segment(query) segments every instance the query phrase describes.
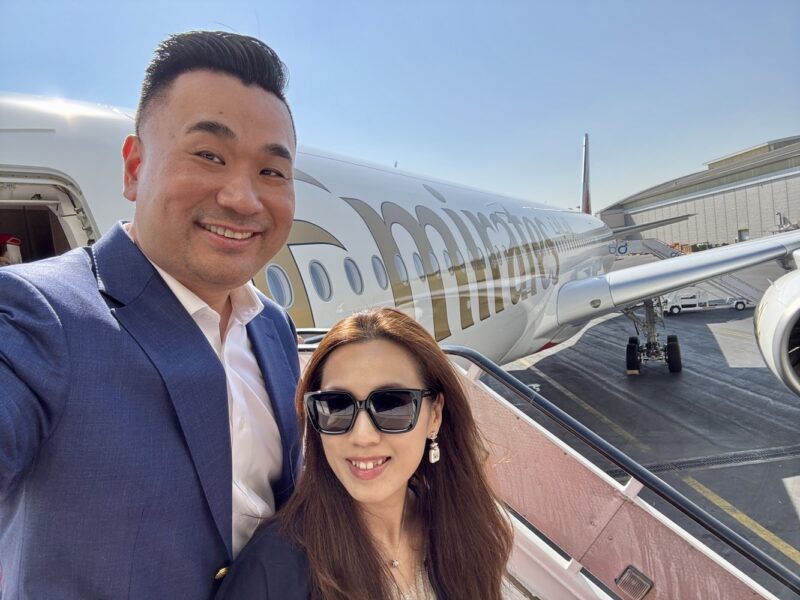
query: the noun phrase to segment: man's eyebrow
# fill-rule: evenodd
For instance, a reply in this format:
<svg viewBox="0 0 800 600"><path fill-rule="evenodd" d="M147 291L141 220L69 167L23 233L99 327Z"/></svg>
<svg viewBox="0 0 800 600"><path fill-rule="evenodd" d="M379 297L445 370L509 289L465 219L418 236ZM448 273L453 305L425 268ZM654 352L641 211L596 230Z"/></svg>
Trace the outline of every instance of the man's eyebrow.
<svg viewBox="0 0 800 600"><path fill-rule="evenodd" d="M234 131L224 124L216 121L199 121L188 128L186 132L187 134L195 132L206 132L219 137L227 139L234 139L237 137Z"/></svg>
<svg viewBox="0 0 800 600"><path fill-rule="evenodd" d="M197 132L206 132L222 138L233 140L237 138L236 134L231 128L224 124L216 121L199 121L188 128L186 134ZM272 144L265 144L262 149L267 153L293 162L293 157L291 151L285 146L281 144L276 143Z"/></svg>
<svg viewBox="0 0 800 600"><path fill-rule="evenodd" d="M266 152L275 156L286 159L286 160L293 161L293 157L289 149L285 146L281 144L266 144L263 148Z"/></svg>

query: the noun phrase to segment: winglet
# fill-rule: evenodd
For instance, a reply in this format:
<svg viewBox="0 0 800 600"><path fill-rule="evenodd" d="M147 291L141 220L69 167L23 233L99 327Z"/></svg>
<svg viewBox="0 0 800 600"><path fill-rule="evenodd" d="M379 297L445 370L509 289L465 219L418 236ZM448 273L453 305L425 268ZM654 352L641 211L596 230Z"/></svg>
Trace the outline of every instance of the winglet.
<svg viewBox="0 0 800 600"><path fill-rule="evenodd" d="M592 214L589 187L589 163L588 159L589 143L588 133L584 135L583 148L583 162L582 185L582 192L581 211L586 214Z"/></svg>

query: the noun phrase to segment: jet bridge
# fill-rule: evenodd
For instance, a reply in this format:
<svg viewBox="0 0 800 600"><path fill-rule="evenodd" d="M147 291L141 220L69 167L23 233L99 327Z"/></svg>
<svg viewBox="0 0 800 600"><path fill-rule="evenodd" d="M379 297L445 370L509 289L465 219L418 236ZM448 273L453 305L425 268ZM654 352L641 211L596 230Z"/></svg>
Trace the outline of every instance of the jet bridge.
<svg viewBox="0 0 800 600"><path fill-rule="evenodd" d="M492 362L469 348L444 346L460 375L474 414L490 451L487 464L496 489L509 511L516 535L504 597L511 599L569 600L632 599L667 600L695 598L727 600L746 598L778 599L776 597L639 496L644 488L655 493L788 588L800 594L800 578L637 463ZM518 408L522 405L536 407L543 420L551 419L631 476L622 484ZM314 345L300 345L301 366L306 364Z"/></svg>

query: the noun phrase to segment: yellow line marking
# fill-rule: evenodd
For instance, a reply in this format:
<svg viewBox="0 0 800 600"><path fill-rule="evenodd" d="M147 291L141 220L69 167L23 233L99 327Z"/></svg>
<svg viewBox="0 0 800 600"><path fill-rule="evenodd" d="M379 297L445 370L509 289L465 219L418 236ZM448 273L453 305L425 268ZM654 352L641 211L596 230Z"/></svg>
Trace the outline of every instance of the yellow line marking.
<svg viewBox="0 0 800 600"><path fill-rule="evenodd" d="M759 537L777 549L796 563L800 564L800 551L795 548L764 527L747 515L735 507L691 476L683 478L683 481L715 505Z"/></svg>
<svg viewBox="0 0 800 600"><path fill-rule="evenodd" d="M800 565L800 551L786 542L692 477L687 475L683 481L730 516L775 548ZM535 362L526 357L518 361L535 373L542 379L578 404L612 429L620 436L636 446L640 451L647 452L651 450L650 446L606 416L555 380L545 374L535 366Z"/></svg>

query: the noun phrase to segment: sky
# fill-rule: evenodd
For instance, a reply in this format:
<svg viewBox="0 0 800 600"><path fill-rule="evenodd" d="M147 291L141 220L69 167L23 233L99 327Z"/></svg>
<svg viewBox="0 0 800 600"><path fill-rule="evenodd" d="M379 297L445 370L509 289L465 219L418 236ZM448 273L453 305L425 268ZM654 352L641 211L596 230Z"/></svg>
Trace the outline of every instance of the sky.
<svg viewBox="0 0 800 600"><path fill-rule="evenodd" d="M565 208L580 204L582 134L590 134L591 190L594 211L647 188L706 168L704 162L771 140L800 134L800 0L551 1L363 0L273 2L266 0L112 2L108 0L0 0L0 90L62 97L134 108L143 74L157 43L172 33L196 29L220 29L260 37L278 52L291 73L287 96L295 117L300 144L440 179Z"/></svg>

